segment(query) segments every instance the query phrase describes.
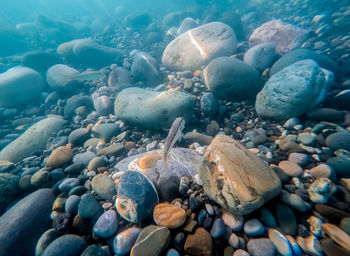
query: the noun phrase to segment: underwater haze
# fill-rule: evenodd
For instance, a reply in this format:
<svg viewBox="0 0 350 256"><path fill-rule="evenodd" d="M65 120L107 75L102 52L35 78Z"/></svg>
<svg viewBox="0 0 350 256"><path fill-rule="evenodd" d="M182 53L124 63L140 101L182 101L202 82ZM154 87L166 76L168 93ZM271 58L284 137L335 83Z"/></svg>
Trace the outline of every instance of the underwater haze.
<svg viewBox="0 0 350 256"><path fill-rule="evenodd" d="M250 256L350 255L350 0L344 0L11 0L2 0L0 11L0 256L121 256L125 255L140 256Z"/></svg>

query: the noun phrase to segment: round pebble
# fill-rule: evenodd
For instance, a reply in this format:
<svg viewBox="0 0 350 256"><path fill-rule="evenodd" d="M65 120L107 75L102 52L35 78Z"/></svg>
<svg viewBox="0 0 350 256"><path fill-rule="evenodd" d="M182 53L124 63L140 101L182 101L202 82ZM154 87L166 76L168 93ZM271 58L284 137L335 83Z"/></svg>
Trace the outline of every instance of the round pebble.
<svg viewBox="0 0 350 256"><path fill-rule="evenodd" d="M324 177L329 178L335 175L332 167L326 164L320 164L315 167L311 168L310 171L311 176L315 178Z"/></svg>
<svg viewBox="0 0 350 256"><path fill-rule="evenodd" d="M246 221L244 225L244 231L248 236L252 236L253 237L261 235L264 231L264 227L262 223L259 220L255 219L251 219L247 221Z"/></svg>
<svg viewBox="0 0 350 256"><path fill-rule="evenodd" d="M66 179L60 184L58 188L63 192L67 192L71 189L79 185L80 181L76 178L68 178Z"/></svg>
<svg viewBox="0 0 350 256"><path fill-rule="evenodd" d="M65 212L71 214L71 215L75 215L78 211L78 207L80 200L80 196L76 195L72 195L68 197L65 204Z"/></svg>
<svg viewBox="0 0 350 256"><path fill-rule="evenodd" d="M247 249L249 253L250 256L274 256L276 252L276 249L272 241L266 238L261 238L257 239L250 239L247 245Z"/></svg>
<svg viewBox="0 0 350 256"><path fill-rule="evenodd" d="M94 234L95 234L100 237L106 238L111 236L117 231L118 227L118 221L116 212L113 210L108 210L99 217L94 226L93 229Z"/></svg>
<svg viewBox="0 0 350 256"><path fill-rule="evenodd" d="M226 231L225 228L226 227L224 221L220 218L219 218L215 220L211 229L210 233L213 238L220 238L225 232Z"/></svg>
<svg viewBox="0 0 350 256"><path fill-rule="evenodd" d="M141 231L141 229L136 227L132 227L130 228L125 230L116 235L113 241L113 248L116 255L126 255L130 252L132 247L136 241Z"/></svg>
<svg viewBox="0 0 350 256"><path fill-rule="evenodd" d="M294 177L298 177L302 176L303 172L303 169L297 164L291 161L282 161L277 165L289 176Z"/></svg>
<svg viewBox="0 0 350 256"><path fill-rule="evenodd" d="M181 226L185 223L187 215L185 210L181 208L179 208L174 205L166 203L162 203L157 205L156 205L153 212L153 218L156 224L160 226L171 228L171 229L176 228Z"/></svg>
<svg viewBox="0 0 350 256"><path fill-rule="evenodd" d="M225 209L221 209L222 215L221 217L226 225L231 228L232 231L235 232L240 231L242 228L244 223L244 219L243 216L239 215L234 215L229 211Z"/></svg>
<svg viewBox="0 0 350 256"><path fill-rule="evenodd" d="M307 165L309 160L309 159L308 155L301 153L290 153L288 157L288 161L294 162L295 163L301 166Z"/></svg>

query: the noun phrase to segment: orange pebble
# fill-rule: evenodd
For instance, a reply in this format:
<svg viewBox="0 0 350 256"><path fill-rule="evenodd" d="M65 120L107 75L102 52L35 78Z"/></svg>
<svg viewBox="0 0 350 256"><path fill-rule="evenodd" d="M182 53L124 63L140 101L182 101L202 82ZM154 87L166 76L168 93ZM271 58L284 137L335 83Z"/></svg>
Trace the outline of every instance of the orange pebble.
<svg viewBox="0 0 350 256"><path fill-rule="evenodd" d="M200 76L201 74L201 70L198 70L194 71L194 76Z"/></svg>

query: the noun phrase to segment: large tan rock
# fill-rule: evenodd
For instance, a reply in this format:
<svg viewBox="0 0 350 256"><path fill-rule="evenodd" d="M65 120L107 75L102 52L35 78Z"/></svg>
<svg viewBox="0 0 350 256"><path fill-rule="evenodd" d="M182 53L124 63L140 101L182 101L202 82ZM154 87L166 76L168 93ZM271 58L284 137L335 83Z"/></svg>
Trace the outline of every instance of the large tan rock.
<svg viewBox="0 0 350 256"><path fill-rule="evenodd" d="M217 135L207 149L205 155L206 161L204 161L199 172L200 177L203 183L203 187L206 194L224 208L229 209L232 213L241 215L248 214L257 209L266 202L279 194L281 189L281 183L278 177L275 173L265 162L255 155L247 150L244 146L228 136L222 135Z"/></svg>
<svg viewBox="0 0 350 256"><path fill-rule="evenodd" d="M212 22L187 31L176 38L168 44L163 53L162 62L167 68L175 70L191 70L200 69L202 65L207 65L212 60L217 57L224 56L229 56L235 52L237 42L234 31L226 24L218 22Z"/></svg>

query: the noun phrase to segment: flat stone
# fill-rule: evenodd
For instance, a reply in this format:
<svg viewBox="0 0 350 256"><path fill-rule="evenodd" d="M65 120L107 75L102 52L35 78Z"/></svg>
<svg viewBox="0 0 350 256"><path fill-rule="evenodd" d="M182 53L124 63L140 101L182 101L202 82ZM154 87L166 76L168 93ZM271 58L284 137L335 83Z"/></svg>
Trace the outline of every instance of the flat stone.
<svg viewBox="0 0 350 256"><path fill-rule="evenodd" d="M171 229L176 228L181 226L185 223L187 215L185 210L181 208L179 208L174 205L165 203L161 203L161 204L156 205L153 212L153 218L155 222L157 225L167 227Z"/></svg>
<svg viewBox="0 0 350 256"><path fill-rule="evenodd" d="M338 245L329 238L327 238L320 240L320 242L322 247L322 251L327 255L346 255L350 253L345 249Z"/></svg>
<svg viewBox="0 0 350 256"><path fill-rule="evenodd" d="M244 232L249 236L253 237L261 235L264 231L264 227L261 222L257 219L251 219L247 221L246 221L244 225Z"/></svg>
<svg viewBox="0 0 350 256"><path fill-rule="evenodd" d="M193 234L189 234L187 237L184 247L185 252L191 255L198 256L211 256L212 254L213 246L213 242L211 237L209 233L203 228L197 228Z"/></svg>
<svg viewBox="0 0 350 256"><path fill-rule="evenodd" d="M267 42L265 43L258 44L248 49L244 55L244 59L243 59L245 63L255 68L258 72L263 72L266 68L270 67L274 60L276 56L276 47L273 43Z"/></svg>
<svg viewBox="0 0 350 256"><path fill-rule="evenodd" d="M98 155L105 155L110 157L111 156L118 156L122 153L123 153L125 149L123 145L124 144L118 143L114 143L116 144L112 144L106 147L101 149L98 151Z"/></svg>
<svg viewBox="0 0 350 256"><path fill-rule="evenodd" d="M142 230L139 235L134 245L131 250L130 256L141 256L145 255L156 256L160 254L167 246L169 242L170 238L170 233L169 229L165 227L161 227L154 225L149 225Z"/></svg>
<svg viewBox="0 0 350 256"><path fill-rule="evenodd" d="M81 198L81 199L78 206L78 213L81 217L86 218L95 219L99 217L103 212L103 209L101 205L92 194L84 194Z"/></svg>
<svg viewBox="0 0 350 256"><path fill-rule="evenodd" d="M331 222L336 223L338 223L340 219L347 217L350 217L350 214L346 212L333 207L328 205L322 204L315 204L315 210L325 218Z"/></svg>
<svg viewBox="0 0 350 256"><path fill-rule="evenodd" d="M298 177L302 176L303 172L303 169L297 164L291 161L282 161L277 165L289 176L294 177Z"/></svg>
<svg viewBox="0 0 350 256"><path fill-rule="evenodd" d="M242 146L242 145L231 138L223 135L217 135L207 149L205 155L208 164L203 163L202 167L199 172L200 177L203 183L203 187L206 194L224 208L229 209L232 213L240 215L247 214L255 210L272 198L279 194L281 187L280 180L273 170L268 167L265 162Z"/></svg>
<svg viewBox="0 0 350 256"><path fill-rule="evenodd" d="M346 114L342 111L340 111L335 109L327 108L314 108L306 113L306 115L309 119L319 121L330 121L328 122L336 121L340 121L344 120L344 115Z"/></svg>

